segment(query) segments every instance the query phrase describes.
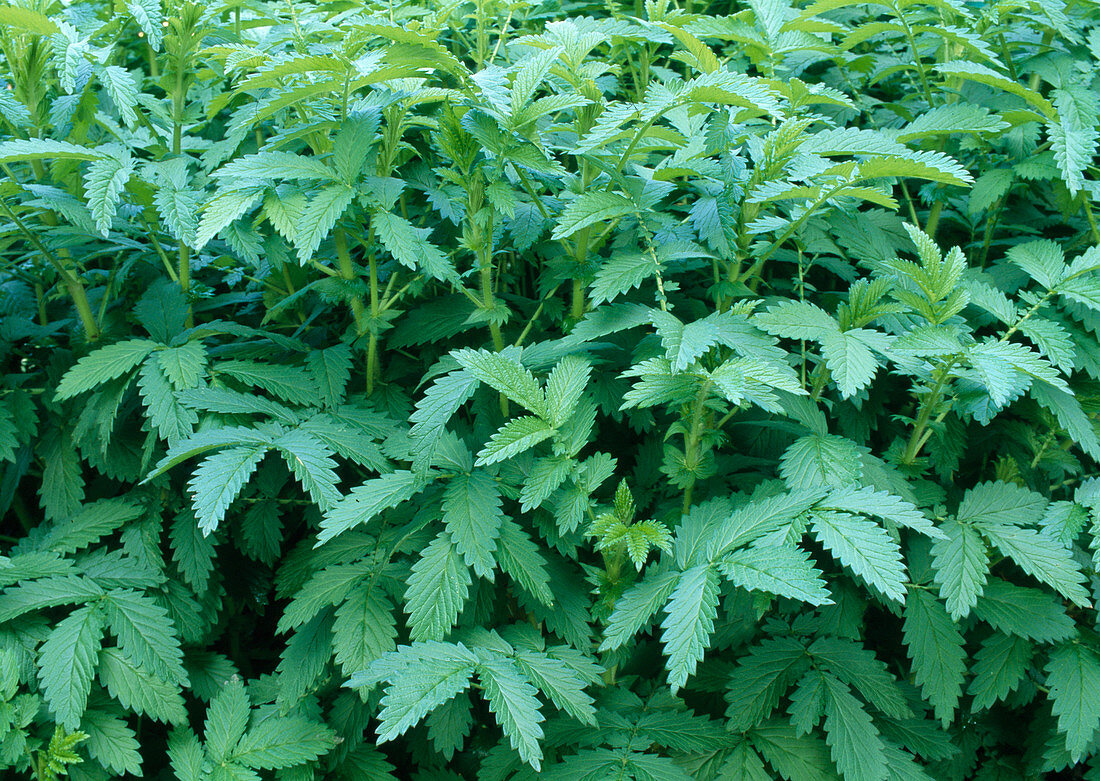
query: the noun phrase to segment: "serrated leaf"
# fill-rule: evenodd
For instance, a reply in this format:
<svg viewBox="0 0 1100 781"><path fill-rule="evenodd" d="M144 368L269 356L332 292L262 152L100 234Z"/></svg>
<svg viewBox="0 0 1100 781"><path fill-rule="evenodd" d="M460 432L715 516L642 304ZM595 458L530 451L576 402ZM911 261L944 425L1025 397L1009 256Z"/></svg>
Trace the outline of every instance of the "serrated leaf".
<svg viewBox="0 0 1100 781"><path fill-rule="evenodd" d="M812 527L816 536L840 561L857 575L889 597L899 602L904 602L906 595L905 584L907 577L898 546L884 529L871 521L841 513L814 513L812 517Z"/></svg>
<svg viewBox="0 0 1100 781"><path fill-rule="evenodd" d="M956 621L968 615L983 592L989 570L989 553L986 544L974 528L951 519L939 527L947 538L934 541L932 549L935 582L940 586L940 592L946 601L947 608L952 618Z"/></svg>
<svg viewBox="0 0 1100 781"><path fill-rule="evenodd" d="M39 677L49 709L59 724L73 731L79 726L87 703L104 629L104 619L101 610L95 606L86 606L74 611L51 630L39 652Z"/></svg>
<svg viewBox="0 0 1100 781"><path fill-rule="evenodd" d="M141 363L157 345L151 341L143 339L134 339L103 347L80 359L62 378L55 393L55 397L59 400L67 399L92 389L103 383L122 376Z"/></svg>
<svg viewBox="0 0 1100 781"><path fill-rule="evenodd" d="M262 721L240 739L230 756L232 760L254 769L280 769L312 762L330 750L335 744L335 735L330 729L302 716L290 715L270 717Z"/></svg>
<svg viewBox="0 0 1100 781"><path fill-rule="evenodd" d="M246 445L228 448L206 458L198 467L188 485L189 490L192 495L194 512L200 528L206 535L217 529L229 507L253 473L269 448L268 443L260 445Z"/></svg>
<svg viewBox="0 0 1100 781"><path fill-rule="evenodd" d="M453 262L436 246L428 240L432 230L425 228L417 228L400 216L384 211L377 211L372 214L372 225L375 229L381 242L386 249L399 263L408 268L421 270L432 278L457 284L459 278Z"/></svg>
<svg viewBox="0 0 1100 781"><path fill-rule="evenodd" d="M870 716L846 686L830 674L823 677L825 688L825 726L826 740L831 749L833 758L844 778L853 781L886 781L889 777L884 750L885 746Z"/></svg>
<svg viewBox="0 0 1100 781"><path fill-rule="evenodd" d="M354 527L368 522L384 510L392 508L411 498L429 483L424 476L414 472L401 470L374 478L351 490L342 500L326 513L320 524L321 530L318 535L318 546Z"/></svg>
<svg viewBox="0 0 1100 781"><path fill-rule="evenodd" d="M1034 530L1005 525L979 524L981 531L992 543L1015 562L1028 574L1054 589L1079 606L1087 608L1091 606L1088 592L1083 585L1086 579L1078 563L1069 551L1057 541Z"/></svg>
<svg viewBox="0 0 1100 781"><path fill-rule="evenodd" d="M567 238L578 231L601 221L615 219L629 214L633 214L639 210L632 200L620 194L600 190L583 194L569 203L560 216L550 238L555 240Z"/></svg>
<svg viewBox="0 0 1100 781"><path fill-rule="evenodd" d="M405 610L409 617L410 632L414 640L442 640L454 625L468 595L471 582L469 571L447 532L441 532L425 549L418 561L413 565L405 595Z"/></svg>
<svg viewBox="0 0 1100 781"><path fill-rule="evenodd" d="M974 615L1000 631L1041 642L1056 642L1073 636L1076 630L1072 619L1067 615L1063 603L1052 594L1035 589L1018 586L993 577L988 583L982 596L974 607Z"/></svg>
<svg viewBox="0 0 1100 781"><path fill-rule="evenodd" d="M493 554L496 548L503 516L501 499L496 480L484 471L477 470L471 473L458 475L449 482L443 496L443 520L457 551L478 576L492 581L495 564Z"/></svg>
<svg viewBox="0 0 1100 781"><path fill-rule="evenodd" d="M350 347L344 344L337 344L322 350L313 350L306 357L306 365L319 389L323 405L329 408L335 408L343 402L351 371L352 359Z"/></svg>
<svg viewBox="0 0 1100 781"><path fill-rule="evenodd" d="M134 663L131 657L116 648L105 648L99 653L98 668L98 678L107 691L124 707L139 715L146 715L163 723L180 724L186 720L186 711L183 698L174 684L156 677Z"/></svg>
<svg viewBox="0 0 1100 781"><path fill-rule="evenodd" d="M239 679L234 678L225 683L221 690L210 702L204 725L204 738L207 750L214 761L221 762L229 757L245 732L251 712L251 703L244 686Z"/></svg>
<svg viewBox="0 0 1100 781"><path fill-rule="evenodd" d="M1054 715L1058 717L1058 728L1065 736L1065 745L1073 762L1077 762L1086 754L1086 750L1100 725L1100 659L1094 651L1079 642L1060 646L1052 651L1047 668L1047 682Z"/></svg>
<svg viewBox="0 0 1100 781"><path fill-rule="evenodd" d="M87 712L81 726L81 731L87 735L86 747L89 755L105 767L117 774L141 775L142 758L139 752L139 744L135 732L129 727L124 719L113 713L96 710Z"/></svg>
<svg viewBox="0 0 1100 781"><path fill-rule="evenodd" d="M495 555L502 570L546 607L554 604L554 597L549 585L549 578L544 557L523 528L506 516L502 521Z"/></svg>
<svg viewBox="0 0 1100 781"><path fill-rule="evenodd" d="M347 674L364 669L384 654L393 650L397 634L396 621L392 604L379 590L368 585L361 585L352 591L336 611L333 627L333 648L335 660Z"/></svg>
<svg viewBox="0 0 1100 781"><path fill-rule="evenodd" d="M485 466L503 461L528 449L549 438L554 432L551 426L539 417L531 416L514 418L503 425L477 454L476 466Z"/></svg>
<svg viewBox="0 0 1100 781"><path fill-rule="evenodd" d="M702 659L713 631L717 610L719 582L717 573L713 567L700 565L681 573L665 607L666 616L661 625L662 631L661 637L667 662L670 686L675 693L695 671L697 663Z"/></svg>
<svg viewBox="0 0 1100 781"><path fill-rule="evenodd" d="M416 662L416 675L396 675L395 679L386 689L380 703L382 707L378 716L380 724L377 734L377 742L386 742L402 734L434 708L469 688L477 660L464 646L441 643L420 643L407 651L397 650L397 659L382 657L371 669L387 670L396 662L395 673L403 672L411 660ZM354 677L349 685L356 684ZM402 656L411 658L402 660Z"/></svg>
<svg viewBox="0 0 1100 781"><path fill-rule="evenodd" d="M541 769L542 752L538 741L544 736L540 724L543 720L535 689L521 673L515 662L505 657L493 657L479 661L477 672L491 711L521 758L537 772Z"/></svg>
<svg viewBox="0 0 1100 781"><path fill-rule="evenodd" d="M809 556L803 551L787 547L756 547L734 551L719 562L719 568L723 575L736 585L749 590L758 590L817 605L832 604L830 594L821 578L821 571L815 567Z"/></svg>
<svg viewBox="0 0 1100 781"><path fill-rule="evenodd" d="M917 683L922 687L922 691L934 708L936 715L945 727L952 721L957 706L966 669L966 656L962 634L941 603L928 592L920 589L912 589L906 600L903 636L912 660Z"/></svg>
<svg viewBox="0 0 1100 781"><path fill-rule="evenodd" d="M967 692L973 699L971 705L972 712L984 711L1016 689L1030 665L1034 651L1033 645L1026 639L1012 635L996 633L985 639L974 657L975 661L971 669L972 677Z"/></svg>
<svg viewBox="0 0 1100 781"><path fill-rule="evenodd" d="M118 640L120 648L137 663L155 675L173 683L186 685L188 679L182 663L182 652L175 628L166 610L146 596L130 589L115 589L108 593L105 603L107 620L111 630Z"/></svg>

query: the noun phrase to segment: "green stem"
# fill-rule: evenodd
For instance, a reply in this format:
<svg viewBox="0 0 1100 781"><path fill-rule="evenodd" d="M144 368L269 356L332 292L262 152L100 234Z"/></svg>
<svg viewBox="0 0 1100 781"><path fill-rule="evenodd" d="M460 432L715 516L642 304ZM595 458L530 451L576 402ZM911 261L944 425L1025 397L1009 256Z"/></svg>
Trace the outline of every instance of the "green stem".
<svg viewBox="0 0 1100 781"><path fill-rule="evenodd" d="M343 279L350 282L358 277L348 248L346 233L342 227L337 227L334 233L334 241L339 267L339 276ZM356 295L350 302L350 307L356 327L356 336L360 337L369 330L362 298ZM374 367L370 365L368 350L368 362L366 384L368 396L373 391L374 377L373 371Z"/></svg>
<svg viewBox="0 0 1100 781"><path fill-rule="evenodd" d="M61 278L73 302L81 321L87 341L97 341L100 336L100 331L88 299L83 281L72 266L71 258L56 257L22 221L2 198L0 205L13 222L39 252L54 268ZM43 220L52 219L52 215L44 215Z"/></svg>
<svg viewBox="0 0 1100 781"><path fill-rule="evenodd" d="M924 232L930 237L934 239L938 228L938 224L942 210L943 204L941 201L937 201L931 207L925 227Z"/></svg>
<svg viewBox="0 0 1100 781"><path fill-rule="evenodd" d="M186 106L187 82L186 78L187 54L181 51L177 59L173 97L173 126L172 149L174 155L180 155L182 151L182 130L184 113ZM182 239L178 244L178 283L187 303L186 328L194 328L194 318L190 295L191 287L190 256L191 250Z"/></svg>
<svg viewBox="0 0 1100 781"><path fill-rule="evenodd" d="M940 400L943 389L951 377L950 370L954 365L956 359L951 359L948 363L942 366L937 372L936 382L924 401L915 423L914 428L902 457L902 463L908 465L913 464L931 432L926 432L934 411Z"/></svg>
<svg viewBox="0 0 1100 781"><path fill-rule="evenodd" d="M691 428L684 436L684 457L685 465L693 471L692 475L684 491L682 507L682 515L686 515L691 507L696 479L694 475L694 471L698 468L701 457L700 441L702 432L703 412L710 383L709 379L701 385L696 397L692 412Z"/></svg>
<svg viewBox="0 0 1100 781"><path fill-rule="evenodd" d="M1081 197L1085 214L1095 243L1100 244L1100 233L1095 216L1092 209L1089 197L1087 193L1083 193Z"/></svg>

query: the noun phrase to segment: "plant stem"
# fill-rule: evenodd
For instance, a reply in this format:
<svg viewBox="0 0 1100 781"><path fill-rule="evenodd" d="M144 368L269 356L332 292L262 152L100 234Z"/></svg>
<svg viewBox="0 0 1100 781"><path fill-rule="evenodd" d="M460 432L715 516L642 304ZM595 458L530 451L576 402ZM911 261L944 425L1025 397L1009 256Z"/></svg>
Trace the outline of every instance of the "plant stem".
<svg viewBox="0 0 1100 781"><path fill-rule="evenodd" d="M357 274L348 248L346 233L342 227L337 227L334 232L334 241L339 267L339 276L350 283L356 280ZM362 298L355 295L350 302L350 307L356 327L356 336L360 337L369 330ZM370 360L370 351L368 348L368 361L366 381L367 395L372 394L374 383L374 368Z"/></svg>
<svg viewBox="0 0 1100 781"><path fill-rule="evenodd" d="M81 321L86 338L89 342L99 340L100 331L88 299L83 281L76 272L66 251L63 255L55 256L15 213L4 200L0 198L0 206L8 216L39 252L55 269L61 278L73 302ZM49 224L57 224L51 213L45 213L42 219Z"/></svg>
<svg viewBox="0 0 1100 781"><path fill-rule="evenodd" d="M943 389L950 378L950 369L955 365L955 359L951 359L948 363L944 364L937 372L936 382L922 404L921 409L915 422L914 428L902 457L902 463L908 465L915 463L917 456L929 437L931 432L927 430L933 413L940 400Z"/></svg>
<svg viewBox="0 0 1100 781"><path fill-rule="evenodd" d="M700 445L702 430L703 415L707 394L709 392L710 380L703 382L697 394L692 412L691 426L689 430L684 436L684 458L685 466L692 470L692 474L684 491L682 507L682 515L686 515L691 507L693 496L693 491L696 480L694 472L698 467L701 458Z"/></svg>

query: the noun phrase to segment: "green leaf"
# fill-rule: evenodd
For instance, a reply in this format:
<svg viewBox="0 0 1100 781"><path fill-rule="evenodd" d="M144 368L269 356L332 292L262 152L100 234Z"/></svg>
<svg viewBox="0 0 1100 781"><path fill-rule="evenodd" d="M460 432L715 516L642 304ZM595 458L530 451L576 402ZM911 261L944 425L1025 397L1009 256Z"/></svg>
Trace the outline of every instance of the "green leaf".
<svg viewBox="0 0 1100 781"><path fill-rule="evenodd" d="M448 533L444 531L435 537L412 568L405 594L405 610L409 617L410 634L414 640L441 640L453 627L468 596L471 580L469 572Z"/></svg>
<svg viewBox="0 0 1100 781"><path fill-rule="evenodd" d="M835 435L820 435L812 434L800 438L787 448L780 462L780 474L792 490L815 489L823 486L837 488L848 486L858 482L862 478L861 449L848 439Z"/></svg>
<svg viewBox="0 0 1100 781"><path fill-rule="evenodd" d="M207 535L219 527L230 505L234 501L269 449L269 445L265 443L260 445L246 445L228 448L206 458L195 471L187 486L193 498L194 512L201 530Z"/></svg>
<svg viewBox="0 0 1100 781"><path fill-rule="evenodd" d="M384 654L393 650L397 636L396 620L392 603L377 589L365 583L352 591L336 611L333 627L333 648L335 660L347 674L364 669Z"/></svg>
<svg viewBox="0 0 1100 781"><path fill-rule="evenodd" d="M174 772L179 781L204 781L206 776L203 766L205 757L202 746L198 739L188 727L182 727L172 731L168 740L167 754Z"/></svg>
<svg viewBox="0 0 1100 781"><path fill-rule="evenodd" d="M968 61L956 60L937 65L936 69L942 74L959 77L976 82L1017 95L1039 110L1044 115L1051 118L1057 116L1053 105L1038 93L1001 74L981 64Z"/></svg>
<svg viewBox="0 0 1100 781"><path fill-rule="evenodd" d="M940 586L940 594L945 598L948 611L955 621L968 615L982 594L989 571L989 553L986 544L974 528L951 519L939 527L947 538L934 541L932 548L935 582Z"/></svg>
<svg viewBox="0 0 1100 781"><path fill-rule="evenodd" d="M1055 642L1067 639L1075 634L1074 622L1067 614L1061 601L1051 594L1035 589L1017 586L993 577L988 583L982 596L974 607L974 613L979 619L1004 632L1039 642Z"/></svg>
<svg viewBox="0 0 1100 781"><path fill-rule="evenodd" d="M1086 579L1072 553L1056 540L1035 530L1005 525L1000 526L977 524L987 539L1015 562L1028 574L1054 589L1079 606L1087 608L1091 606L1088 592L1083 585Z"/></svg>
<svg viewBox="0 0 1100 781"><path fill-rule="evenodd" d="M451 372L437 379L418 403L410 418L413 424L411 432L414 472L424 472L430 464L436 447L446 429L446 424L462 404L472 397L478 385L478 379L464 370Z"/></svg>
<svg viewBox="0 0 1100 781"><path fill-rule="evenodd" d="M237 219L252 210L260 200L265 189L259 185L219 193L205 205L195 237L195 250L201 250L220 232Z"/></svg>
<svg viewBox="0 0 1100 781"><path fill-rule="evenodd" d="M131 657L116 648L105 648L99 653L98 672L99 680L111 695L124 707L139 715L147 715L151 718L165 723L180 724L186 720L186 711L183 698L175 685L151 674L134 663Z"/></svg>
<svg viewBox="0 0 1100 781"><path fill-rule="evenodd" d="M138 387L147 409L148 418L162 438L171 446L192 435L198 420L197 414L190 409L182 405L174 393L172 386L160 367L154 361L147 361L141 368L138 378Z"/></svg>
<svg viewBox="0 0 1100 781"><path fill-rule="evenodd" d="M318 546L358 525L367 523L383 511L395 507L411 498L426 487L428 480L422 475L414 472L401 470L374 478L353 489L325 515L320 524L321 530L318 536Z"/></svg>
<svg viewBox="0 0 1100 781"><path fill-rule="evenodd" d="M235 178L252 179L263 183L273 179L294 179L298 180L336 182L338 178L333 170L316 159L287 152L266 150L238 158L226 164L210 175L216 178Z"/></svg>
<svg viewBox="0 0 1100 781"><path fill-rule="evenodd" d="M575 409L588 383L591 373L591 364L581 356L569 355L562 359L554 368L548 377L545 394L547 403L547 418L553 426L559 427L565 424Z"/></svg>
<svg viewBox="0 0 1100 781"><path fill-rule="evenodd" d="M319 389L323 405L328 408L334 408L343 403L351 371L352 359L350 347L344 344L337 344L322 350L313 350L306 357L306 365Z"/></svg>
<svg viewBox="0 0 1100 781"><path fill-rule="evenodd" d="M518 651L513 659L522 674L549 697L556 707L584 723L595 726L597 722L592 698L584 691L586 682L572 666L550 655L528 651Z"/></svg>
<svg viewBox="0 0 1100 781"><path fill-rule="evenodd" d="M218 363L215 368L216 372L225 374L250 386L259 388L274 395L285 402L309 406L315 404L318 390L307 370L295 366L267 364L250 361L231 360Z"/></svg>
<svg viewBox="0 0 1100 781"><path fill-rule="evenodd" d="M87 606L78 609L57 623L43 643L39 652L38 671L44 695L50 711L60 725L74 731L79 726L87 703L103 633L104 621L102 611L96 606Z"/></svg>
<svg viewBox="0 0 1100 781"><path fill-rule="evenodd" d="M507 355L483 350L461 349L451 354L469 374L541 418L548 418L548 413L546 394L531 372L524 367L519 361Z"/></svg>
<svg viewBox="0 0 1100 781"><path fill-rule="evenodd" d="M495 479L486 472L478 470L467 474L460 474L449 482L443 496L442 506L444 523L457 551L478 576L492 581L496 563L494 557L503 517L501 496Z"/></svg>
<svg viewBox="0 0 1100 781"><path fill-rule="evenodd" d="M759 754L755 752L747 741L743 741L734 750L729 753L721 767L721 778L730 781L769 781L773 778L768 772Z"/></svg>
<svg viewBox="0 0 1100 781"><path fill-rule="evenodd" d="M80 359L62 378L55 393L55 399L64 400L92 389L108 381L122 376L141 363L157 345L151 341L143 339L133 339L101 348Z"/></svg>
<svg viewBox="0 0 1100 781"><path fill-rule="evenodd" d="M636 213L639 209L632 200L621 194L597 190L582 194L569 203L560 216L551 236L552 240L557 240L567 238L578 231L601 221L614 219L627 215Z"/></svg>
<svg viewBox="0 0 1100 781"><path fill-rule="evenodd" d="M541 769L542 752L538 741L544 736L540 724L543 720L535 689L522 674L514 661L505 657L493 656L481 660L477 666L477 672L491 711L521 758L537 772Z"/></svg>
<svg viewBox="0 0 1100 781"><path fill-rule="evenodd" d="M773 638L764 640L749 649L748 653L740 657L736 666L728 678L726 694L728 727L731 731L743 732L762 724L776 708L787 691L810 667L810 657L805 646L794 638Z"/></svg>
<svg viewBox="0 0 1100 781"><path fill-rule="evenodd" d="M920 589L912 589L906 599L903 637L912 660L916 680L945 728L951 723L957 706L966 669L966 654L962 634L941 603L928 592Z"/></svg>
<svg viewBox="0 0 1100 781"><path fill-rule="evenodd" d="M1078 762L1086 755L1086 751L1100 725L1100 657L1091 649L1080 643L1063 644L1052 651L1047 668L1047 682L1054 715L1058 717L1058 728L1065 736L1065 745L1073 762Z"/></svg>
<svg viewBox="0 0 1100 781"><path fill-rule="evenodd" d="M605 651L620 648L648 623L670 596L679 579L679 574L675 572L661 572L651 567L641 581L631 586L616 600L613 612L608 620L600 650Z"/></svg>
<svg viewBox="0 0 1100 781"><path fill-rule="evenodd" d="M134 170L134 160L127 154L118 156L106 155L97 159L90 164L84 178L85 196L90 210L96 222L96 229L105 238L109 236L112 223L124 189Z"/></svg>
<svg viewBox="0 0 1100 781"><path fill-rule="evenodd" d="M639 251L624 251L620 250L612 253L596 272L591 287L590 297L593 307L605 302L613 301L621 295L639 286L646 280L654 276L661 270L658 264L650 254Z"/></svg>
<svg viewBox="0 0 1100 781"><path fill-rule="evenodd" d="M960 523L973 523L988 526L1035 524L1041 519L1049 501L1038 494L1025 488L1012 484L997 481L993 483L982 483L967 491L958 509L957 518Z"/></svg>
<svg viewBox="0 0 1100 781"><path fill-rule="evenodd" d="M356 191L348 185L341 183L327 186L314 194L303 209L299 229L293 238L293 242L298 251L299 261L304 264L313 258L321 242L330 232L355 198Z"/></svg>
<svg viewBox="0 0 1100 781"><path fill-rule="evenodd" d="M195 387L200 381L204 374L207 361L205 348L200 341L192 341L178 347L172 347L158 351L154 354L167 379L171 382L175 389L182 390Z"/></svg>
<svg viewBox="0 0 1100 781"><path fill-rule="evenodd" d="M543 605L552 606L554 602L554 596L549 586L549 575L546 568L546 562L538 547L530 538L525 530L506 516L502 521L495 555L502 570Z"/></svg>
<svg viewBox="0 0 1100 781"><path fill-rule="evenodd" d="M898 545L883 528L868 520L841 513L819 512L812 515L812 527L815 534L825 547L858 576L876 588L884 595L899 602L905 602L907 577Z"/></svg>
<svg viewBox="0 0 1100 781"><path fill-rule="evenodd" d="M0 596L0 623L9 621L29 612L57 606L96 600L104 595L104 591L90 579L69 575L57 575L39 580L29 580L7 589ZM32 572L31 577L40 572Z"/></svg>
<svg viewBox="0 0 1100 781"><path fill-rule="evenodd" d="M84 506L82 510L68 521L56 524L49 531L40 547L62 554L71 553L85 548L118 529L128 522L140 517L145 511L141 506L121 499L105 499Z"/></svg>
<svg viewBox="0 0 1100 781"><path fill-rule="evenodd" d="M431 233L430 228L417 228L404 218L385 211L376 211L372 213L371 222L383 246L399 263L408 268L421 270L430 277L443 281L459 284L459 277L453 261L428 239Z"/></svg>
<svg viewBox="0 0 1100 781"><path fill-rule="evenodd" d="M161 43L164 31L162 27L164 16L160 0L127 0L126 7L146 37L154 51L158 51Z"/></svg>
<svg viewBox="0 0 1100 781"><path fill-rule="evenodd" d="M946 539L946 535L939 529L935 527L915 505L891 494L868 487L858 488L850 486L832 492L821 504L827 508L846 512L877 516L896 524L913 529L937 540Z"/></svg>
<svg viewBox="0 0 1100 781"><path fill-rule="evenodd" d="M340 603L362 582L377 570L375 562L369 559L351 562L334 564L312 573L287 606L278 622L277 631L281 633L298 627L311 620L326 608Z"/></svg>
<svg viewBox="0 0 1100 781"><path fill-rule="evenodd" d="M399 658L383 657L371 667L386 670L396 661L395 677L380 701L381 709L378 715L380 724L377 734L377 743L386 742L402 734L432 710L468 688L478 659L463 646L444 643L419 643L406 651L393 652ZM356 685L355 677L347 685ZM410 668L416 671L409 675Z"/></svg>
<svg viewBox="0 0 1100 781"><path fill-rule="evenodd" d="M1030 666L1034 651L1032 643L1018 636L996 633L982 640L981 648L975 654L975 661L971 670L973 676L967 691L972 698L971 711L977 713L986 710L1016 689Z"/></svg>
<svg viewBox="0 0 1100 781"><path fill-rule="evenodd" d="M809 555L798 549L786 547L753 547L732 552L719 562L719 571L735 585L748 590L758 590L817 605L833 604L830 594L821 578L821 570L814 567Z"/></svg>
<svg viewBox="0 0 1100 781"><path fill-rule="evenodd" d="M335 470L337 465L333 457L333 453L320 439L305 431L300 429L287 432L272 441L272 448L280 452L294 475L310 495L311 499L323 510L331 509L342 499L337 486L340 480Z"/></svg>
<svg viewBox="0 0 1100 781"><path fill-rule="evenodd" d="M250 699L241 681L235 677L226 683L210 703L206 716L204 727L204 739L208 753L215 762L222 762L228 759L243 736L249 720L251 709Z"/></svg>
<svg viewBox="0 0 1100 781"><path fill-rule="evenodd" d="M148 670L154 675L176 684L186 685L188 679L182 664L182 653L174 626L166 610L144 595L130 589L116 589L109 592L105 600L106 614L111 631L118 639L120 648L139 665Z"/></svg>
<svg viewBox="0 0 1100 781"><path fill-rule="evenodd" d="M528 449L549 438L554 432L553 428L541 418L532 416L525 416L511 419L500 428L477 454L476 466L485 466L503 461Z"/></svg>
<svg viewBox="0 0 1100 781"><path fill-rule="evenodd" d="M88 148L66 142L49 139L36 139L30 140L12 139L0 143L0 163L6 164L45 159L88 161L94 161L100 158L100 154ZM10 11L11 6L3 10Z"/></svg>
<svg viewBox="0 0 1100 781"><path fill-rule="evenodd" d="M142 758L139 752L140 747L135 733L120 716L102 711L88 711L80 729L88 735L86 745L89 755L105 767L118 775L129 774L139 777L142 773L141 768Z"/></svg>
<svg viewBox="0 0 1100 781"><path fill-rule="evenodd" d="M271 717L262 721L240 739L230 756L232 760L254 769L281 769L312 762L333 748L335 744L335 735L330 729L302 716L291 715Z"/></svg>
<svg viewBox="0 0 1100 781"><path fill-rule="evenodd" d="M719 581L717 573L713 567L700 565L681 573L665 607L666 616L662 623L662 639L669 675L669 684L674 694L695 671L697 664L703 657L714 629L714 621L717 615Z"/></svg>
<svg viewBox="0 0 1100 781"><path fill-rule="evenodd" d="M857 781L886 781L889 777L884 750L885 746L869 715L845 684L830 675L824 675L823 679L825 686L825 725L826 739L838 768L846 780Z"/></svg>
<svg viewBox="0 0 1100 781"><path fill-rule="evenodd" d="M749 737L754 747L783 777L792 781L835 781L837 774L829 755L829 748L824 741L814 735L798 736L790 725L784 721L773 723L753 729Z"/></svg>
<svg viewBox="0 0 1100 781"><path fill-rule="evenodd" d="M875 654L857 641L834 637L823 636L817 638L808 650L818 667L824 665L832 674L859 692L862 697L886 716L897 719L911 718L913 714L903 692L885 664L877 658Z"/></svg>

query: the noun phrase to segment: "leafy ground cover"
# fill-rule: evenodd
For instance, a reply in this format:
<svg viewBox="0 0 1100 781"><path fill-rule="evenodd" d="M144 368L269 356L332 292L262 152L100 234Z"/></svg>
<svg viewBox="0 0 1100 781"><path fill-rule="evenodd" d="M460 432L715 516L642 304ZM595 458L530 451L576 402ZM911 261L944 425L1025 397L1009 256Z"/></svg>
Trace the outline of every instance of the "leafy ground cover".
<svg viewBox="0 0 1100 781"><path fill-rule="evenodd" d="M21 0L0 6L0 357L0 766L10 778L334 779L940 781L1100 777L1100 477L1100 179L1096 165L1100 7L1087 0L681 3L472 2Z"/></svg>

